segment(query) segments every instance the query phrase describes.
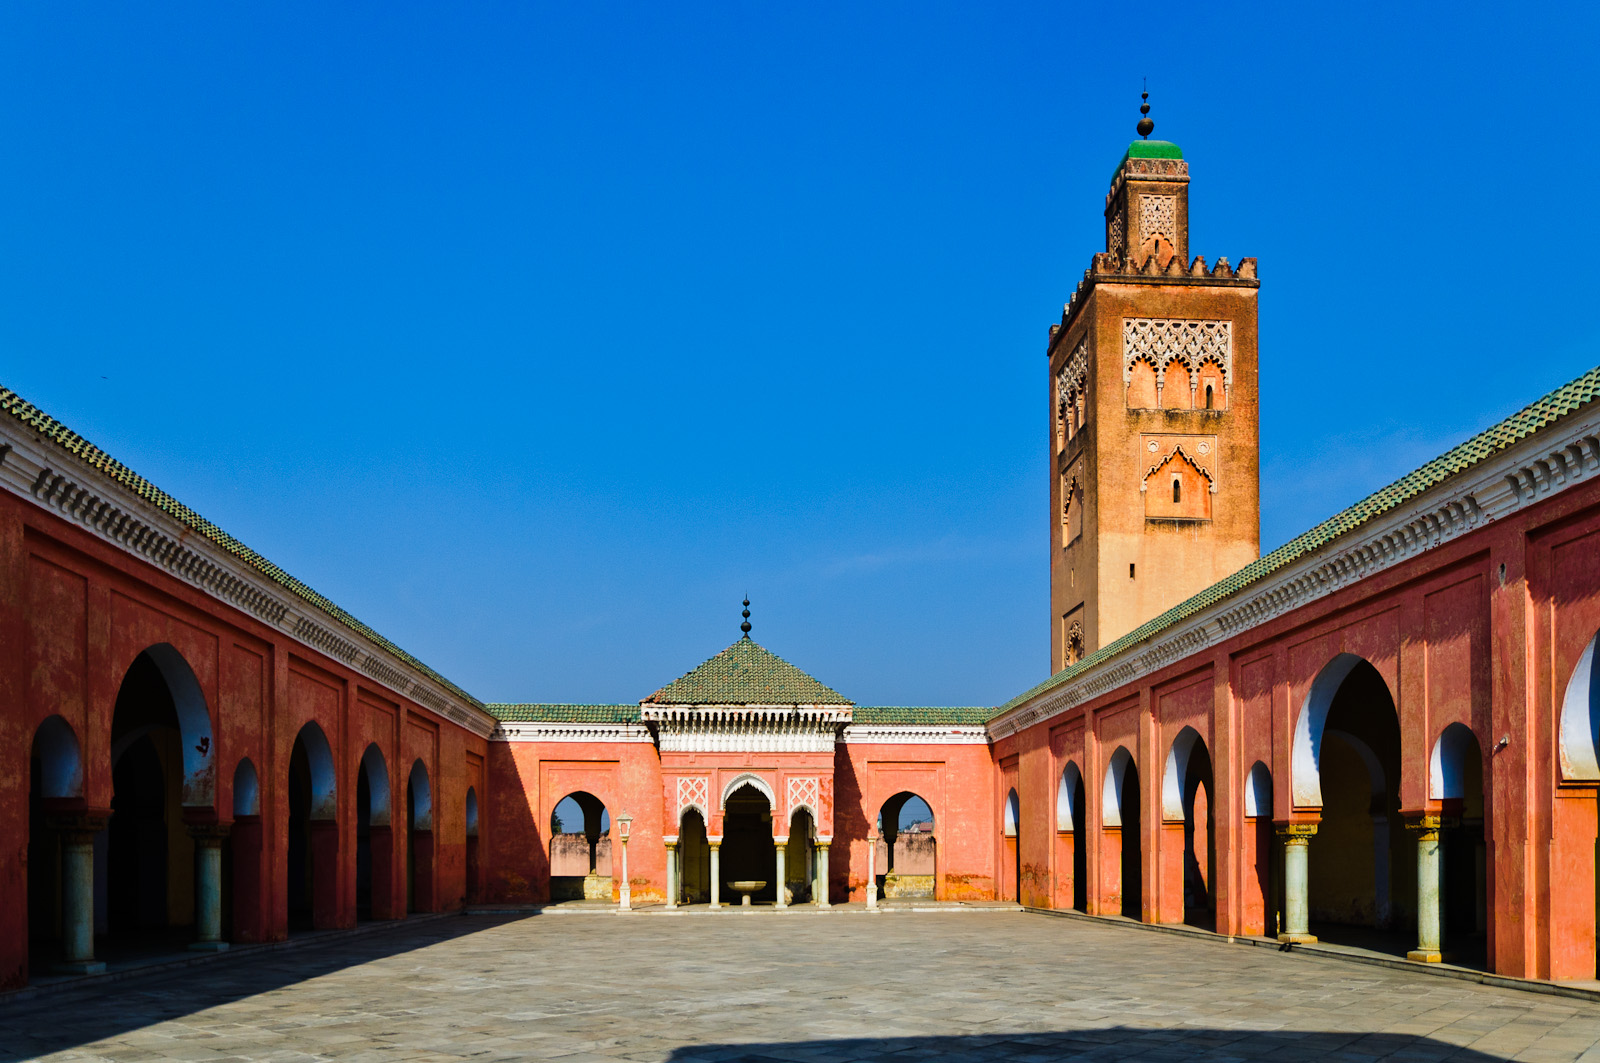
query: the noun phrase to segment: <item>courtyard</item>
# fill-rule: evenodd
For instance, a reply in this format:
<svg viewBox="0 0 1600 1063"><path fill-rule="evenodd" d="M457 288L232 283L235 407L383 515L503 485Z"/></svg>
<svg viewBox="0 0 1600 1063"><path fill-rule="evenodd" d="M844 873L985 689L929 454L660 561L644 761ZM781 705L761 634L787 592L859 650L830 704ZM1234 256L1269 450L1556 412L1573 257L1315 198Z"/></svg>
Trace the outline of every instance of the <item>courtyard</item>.
<svg viewBox="0 0 1600 1063"><path fill-rule="evenodd" d="M1600 1059L1600 1004L1333 960L1012 911L777 913L759 911L677 915L550 912L541 915L445 918L299 949L227 957L206 965L0 1005L0 1058L64 1060L808 1060L943 1059L966 1060L1138 1059L1511 1059L1537 1061Z"/></svg>

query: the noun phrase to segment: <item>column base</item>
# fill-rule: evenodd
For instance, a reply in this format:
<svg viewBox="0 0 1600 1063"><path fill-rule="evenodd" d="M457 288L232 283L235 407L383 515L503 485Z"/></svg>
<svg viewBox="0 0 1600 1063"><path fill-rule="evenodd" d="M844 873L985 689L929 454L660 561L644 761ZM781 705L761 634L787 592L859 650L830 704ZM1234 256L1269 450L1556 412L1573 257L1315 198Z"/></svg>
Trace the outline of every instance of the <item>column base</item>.
<svg viewBox="0 0 1600 1063"><path fill-rule="evenodd" d="M89 960L90 961L67 961L54 964L51 968L52 973L63 975L91 975L105 973L107 966L105 962Z"/></svg>
<svg viewBox="0 0 1600 1063"><path fill-rule="evenodd" d="M1441 952L1434 950L1420 950L1415 950L1409 951L1406 958L1411 961L1423 963L1442 963L1442 956Z"/></svg>
<svg viewBox="0 0 1600 1063"><path fill-rule="evenodd" d="M1277 940L1284 943L1297 944L1310 944L1315 943L1319 940L1315 935L1309 934L1298 934L1282 933L1277 936Z"/></svg>
<svg viewBox="0 0 1600 1063"><path fill-rule="evenodd" d="M190 943L187 947L189 951L204 952L220 952L229 950L229 943L222 941L198 941Z"/></svg>

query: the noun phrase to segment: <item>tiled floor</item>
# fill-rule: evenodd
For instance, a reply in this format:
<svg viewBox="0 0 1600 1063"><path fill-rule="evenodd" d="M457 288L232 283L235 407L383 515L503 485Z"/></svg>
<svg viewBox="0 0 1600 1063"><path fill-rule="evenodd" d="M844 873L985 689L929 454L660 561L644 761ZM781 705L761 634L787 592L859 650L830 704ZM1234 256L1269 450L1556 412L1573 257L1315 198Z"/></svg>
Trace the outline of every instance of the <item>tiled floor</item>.
<svg viewBox="0 0 1600 1063"><path fill-rule="evenodd" d="M0 1007L0 1058L222 1060L856 1060L1255 1059L1445 1059L1600 1060L1600 1005L1307 956L1014 912L977 911L916 914L721 913L714 915L545 914L521 919L464 916L300 950L262 954Z"/></svg>

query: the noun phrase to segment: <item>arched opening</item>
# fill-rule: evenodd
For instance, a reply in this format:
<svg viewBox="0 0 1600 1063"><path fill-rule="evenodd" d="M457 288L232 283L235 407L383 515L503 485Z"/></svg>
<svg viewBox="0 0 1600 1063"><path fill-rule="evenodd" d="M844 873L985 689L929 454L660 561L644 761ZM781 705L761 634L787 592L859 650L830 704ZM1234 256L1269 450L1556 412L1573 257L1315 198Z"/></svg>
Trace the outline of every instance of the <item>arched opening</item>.
<svg viewBox="0 0 1600 1063"><path fill-rule="evenodd" d="M880 895L886 899L935 898L937 880L936 825L930 804L921 796L909 791L903 791L888 798L881 807L878 818L878 851L875 864L883 871L878 877Z"/></svg>
<svg viewBox="0 0 1600 1063"><path fill-rule="evenodd" d="M1205 398L1204 409L1209 410L1214 409L1214 385L1208 382L1205 386Z"/></svg>
<svg viewBox="0 0 1600 1063"><path fill-rule="evenodd" d="M1272 821L1272 787L1270 771L1263 762L1257 761L1248 772L1244 793L1245 830L1241 834L1245 873L1242 883L1242 915L1245 934L1276 936L1279 931L1278 901L1274 875L1276 846Z"/></svg>
<svg viewBox="0 0 1600 1063"><path fill-rule="evenodd" d="M806 807L795 809L790 818L787 847L785 857L785 878L789 894L785 903L808 903L814 899L816 875L815 846L816 831L814 818Z"/></svg>
<svg viewBox="0 0 1600 1063"><path fill-rule="evenodd" d="M188 837L184 805L207 809L214 799L209 717L192 671L172 647L162 644L138 655L125 673L114 705L111 736L112 785L111 816L106 829L105 861L96 860L96 928L107 933L107 956L184 947L196 915L195 843Z"/></svg>
<svg viewBox="0 0 1600 1063"><path fill-rule="evenodd" d="M435 896L433 814L428 771L419 758L413 765L407 782L407 831L406 896L408 912L430 912L436 910Z"/></svg>
<svg viewBox="0 0 1600 1063"><path fill-rule="evenodd" d="M613 900L612 859L609 812L601 801L589 792L576 791L561 799L552 812L550 851L550 897L552 901L592 901L609 903Z"/></svg>
<svg viewBox="0 0 1600 1063"><path fill-rule="evenodd" d="M1487 872L1483 778L1484 761L1481 744L1472 729L1457 722L1444 729L1433 750L1430 766L1430 798L1441 800L1440 865L1440 909L1443 953L1451 963L1480 966L1487 962Z"/></svg>
<svg viewBox="0 0 1600 1063"><path fill-rule="evenodd" d="M63 870L61 838L48 817L81 806L83 775L81 748L71 727L61 716L53 715L44 720L34 732L30 754L27 886L29 963L35 973L44 973L63 958Z"/></svg>
<svg viewBox="0 0 1600 1063"><path fill-rule="evenodd" d="M1002 891L1003 899L1009 899L1020 903L1020 889L1021 871L1019 838L1020 804L1016 789L1010 789L1003 805L1003 872Z"/></svg>
<svg viewBox="0 0 1600 1063"><path fill-rule="evenodd" d="M356 817L356 895L358 920L391 919L400 916L393 903L394 885L393 843L390 782L386 759L377 744L373 742L364 750L357 774Z"/></svg>
<svg viewBox="0 0 1600 1063"><path fill-rule="evenodd" d="M1597 836L1595 806L1600 788L1600 668L1596 668L1596 655L1600 648L1600 634L1584 645L1565 688L1560 716L1558 748L1562 782L1588 785L1587 790L1575 787L1568 791L1575 797L1581 793L1586 799L1557 801L1554 844L1560 855L1551 857L1569 868L1574 884L1582 888L1586 882L1594 897L1591 910L1580 919L1557 912L1551 931L1552 940L1564 939L1568 943L1551 957L1552 978L1600 978L1600 840ZM1562 814L1571 809L1583 809L1583 815Z"/></svg>
<svg viewBox="0 0 1600 1063"><path fill-rule="evenodd" d="M1087 846L1084 833L1085 790L1081 773L1075 762L1069 762L1064 769L1058 785L1057 814L1058 849L1058 873L1065 881L1058 881L1058 902L1080 911L1087 911Z"/></svg>
<svg viewBox="0 0 1600 1063"><path fill-rule="evenodd" d="M466 860L466 902L470 904L479 903L481 899L480 875L481 871L479 848L479 812L477 795L474 787L469 787L466 796L466 836L465 840Z"/></svg>
<svg viewBox="0 0 1600 1063"><path fill-rule="evenodd" d="M338 840L334 763L324 731L314 722L308 722L299 730L291 750L288 769L287 873L289 930L326 929L338 926L337 880Z"/></svg>
<svg viewBox="0 0 1600 1063"><path fill-rule="evenodd" d="M1126 391L1126 406L1131 409L1157 409L1157 375L1154 365L1142 356L1128 368Z"/></svg>
<svg viewBox="0 0 1600 1063"><path fill-rule="evenodd" d="M266 939L267 913L263 911L262 857L263 842L259 772L248 756L239 761L234 771L232 784L233 806L233 826L228 839L223 865L229 872L229 903L224 907L231 917L226 937L242 942L256 942Z"/></svg>
<svg viewBox="0 0 1600 1063"><path fill-rule="evenodd" d="M1162 852L1166 861L1162 877L1162 921L1180 921L1210 929L1215 925L1214 893L1215 869L1214 826L1210 798L1213 787L1212 766L1204 740L1194 728L1185 726L1174 739L1167 758L1162 791Z"/></svg>
<svg viewBox="0 0 1600 1063"><path fill-rule="evenodd" d="M1132 756L1125 747L1118 746L1113 752L1108 763L1102 797L1104 839L1102 846L1103 868L1101 914L1114 913L1134 919L1142 919L1142 851L1140 843L1141 823L1138 772Z"/></svg>
<svg viewBox="0 0 1600 1063"><path fill-rule="evenodd" d="M1197 373L1198 386L1204 395L1204 409L1220 411L1226 407L1225 377L1220 364L1209 359L1202 363Z"/></svg>
<svg viewBox="0 0 1600 1063"><path fill-rule="evenodd" d="M710 903L711 860L705 819L701 811L690 807L682 813L679 834L679 856L681 868L681 880L680 887L683 901L691 904Z"/></svg>
<svg viewBox="0 0 1600 1063"><path fill-rule="evenodd" d="M1321 806L1321 820L1309 842L1308 909L1312 933L1327 940L1403 953L1415 942L1416 847L1398 810L1401 743L1398 716L1386 681L1370 663L1354 655L1340 654L1315 679L1296 730L1293 767L1296 806ZM1306 762L1314 766L1314 777L1307 779Z"/></svg>
<svg viewBox="0 0 1600 1063"><path fill-rule="evenodd" d="M772 824L772 796L752 779L738 784L724 801L724 836L719 864L722 885L733 891L720 895L738 899L748 892L753 901L776 901L776 852ZM749 886L753 883L762 883L759 887Z"/></svg>

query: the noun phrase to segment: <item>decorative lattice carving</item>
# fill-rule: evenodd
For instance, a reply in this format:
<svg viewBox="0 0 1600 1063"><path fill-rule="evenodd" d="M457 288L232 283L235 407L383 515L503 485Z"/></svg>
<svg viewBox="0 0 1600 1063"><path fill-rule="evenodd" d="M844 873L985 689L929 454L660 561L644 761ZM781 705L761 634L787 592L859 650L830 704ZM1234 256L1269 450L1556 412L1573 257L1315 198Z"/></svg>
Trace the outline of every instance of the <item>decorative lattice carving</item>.
<svg viewBox="0 0 1600 1063"><path fill-rule="evenodd" d="M709 780L705 777L693 777L679 776L677 782L677 794L678 816L680 820L685 811L692 806L699 809L703 815L709 817L710 813L709 790Z"/></svg>
<svg viewBox="0 0 1600 1063"><path fill-rule="evenodd" d="M818 777L790 777L787 781L787 805L790 816L799 807L804 806L812 811L814 816L820 815L820 781Z"/></svg>
<svg viewBox="0 0 1600 1063"><path fill-rule="evenodd" d="M1179 246L1178 235L1176 196L1141 194L1139 198L1139 247L1143 248L1150 239L1157 236L1162 237L1175 247Z"/></svg>
<svg viewBox="0 0 1600 1063"><path fill-rule="evenodd" d="M1133 365L1142 358L1156 365L1158 390L1164 384L1167 365L1175 360L1181 361L1192 375L1204 361L1214 362L1222 372L1224 388L1231 389L1232 347L1231 321L1143 318L1124 318L1124 384L1131 383Z"/></svg>
<svg viewBox="0 0 1600 1063"><path fill-rule="evenodd" d="M1124 209L1120 208L1110 218L1108 236L1108 252L1120 258L1124 252L1126 222Z"/></svg>
<svg viewBox="0 0 1600 1063"><path fill-rule="evenodd" d="M1086 397L1087 375L1087 338L1084 337L1064 363L1056 378L1058 407L1057 412L1062 431L1062 441L1068 439L1083 427L1087 406Z"/></svg>

